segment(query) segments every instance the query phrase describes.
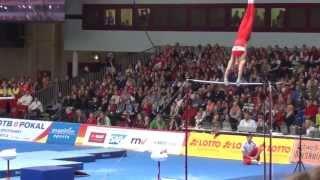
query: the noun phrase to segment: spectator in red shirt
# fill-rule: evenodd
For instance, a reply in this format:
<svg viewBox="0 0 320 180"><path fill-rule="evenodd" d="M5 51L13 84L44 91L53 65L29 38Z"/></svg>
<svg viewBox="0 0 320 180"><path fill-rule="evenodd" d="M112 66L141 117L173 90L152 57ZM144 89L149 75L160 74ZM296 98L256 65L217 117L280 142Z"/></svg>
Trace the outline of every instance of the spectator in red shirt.
<svg viewBox="0 0 320 180"><path fill-rule="evenodd" d="M318 113L318 109L316 103L316 101L307 100L307 101L304 113L306 118L307 119L311 119L309 120L315 121L316 114Z"/></svg>
<svg viewBox="0 0 320 180"><path fill-rule="evenodd" d="M86 119L86 124L98 125L97 124L97 120L95 116L94 117L94 113L91 112L90 114L89 112L89 116L87 120Z"/></svg>
<svg viewBox="0 0 320 180"><path fill-rule="evenodd" d="M184 124L187 120L188 122L189 127L191 124L192 126L195 125L194 118L196 116L197 112L197 108L192 106L191 104L187 104L185 109L184 110L182 116L182 120Z"/></svg>

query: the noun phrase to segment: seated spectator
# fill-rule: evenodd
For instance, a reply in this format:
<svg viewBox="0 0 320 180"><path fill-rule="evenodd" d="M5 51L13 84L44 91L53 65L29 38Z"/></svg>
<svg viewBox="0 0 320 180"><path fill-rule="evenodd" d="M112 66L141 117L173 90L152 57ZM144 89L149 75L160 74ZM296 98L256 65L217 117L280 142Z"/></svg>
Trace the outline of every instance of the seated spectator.
<svg viewBox="0 0 320 180"><path fill-rule="evenodd" d="M294 106L289 104L287 107L286 112L285 118L285 122L287 126L288 133L290 133L290 126L294 124L296 118L295 117Z"/></svg>
<svg viewBox="0 0 320 180"><path fill-rule="evenodd" d="M233 102L233 104L229 112L229 115L230 119L229 119L231 126L232 130L236 130L241 117L241 109L237 102L235 102L237 101Z"/></svg>
<svg viewBox="0 0 320 180"><path fill-rule="evenodd" d="M274 129L280 132L281 130L281 126L284 124L285 120L285 111L284 113L283 109L275 109L274 121L273 126Z"/></svg>
<svg viewBox="0 0 320 180"><path fill-rule="evenodd" d="M243 107L243 111L247 111L251 113L253 112L254 108L254 102L253 104L252 99L253 98L249 97L247 102L245 103L244 103Z"/></svg>
<svg viewBox="0 0 320 180"><path fill-rule="evenodd" d="M79 109L78 108L75 112L74 117L71 118L73 118L72 121L78 123L85 123L86 122L86 118L84 113Z"/></svg>
<svg viewBox="0 0 320 180"><path fill-rule="evenodd" d="M220 131L221 127L220 117L218 113L217 113L213 116L212 121L212 132L214 133L218 133Z"/></svg>
<svg viewBox="0 0 320 180"><path fill-rule="evenodd" d="M202 109L204 108L200 108L195 117L195 128L199 128L201 126L199 126L202 121L203 121L206 116L206 112Z"/></svg>
<svg viewBox="0 0 320 180"><path fill-rule="evenodd" d="M316 121L316 126L319 127L320 127L320 106L318 106L318 111L316 116L316 120L315 123Z"/></svg>
<svg viewBox="0 0 320 180"><path fill-rule="evenodd" d="M252 132L256 132L257 126L256 121L255 121L252 119L250 119L250 115L249 112L245 112L244 115L244 119L241 120L238 126L238 131Z"/></svg>
<svg viewBox="0 0 320 180"><path fill-rule="evenodd" d="M188 122L188 126L193 125L195 124L193 120L197 113L197 108L192 106L189 104L187 104L183 111L181 119L182 119L183 125L181 126L184 126L186 121Z"/></svg>
<svg viewBox="0 0 320 180"><path fill-rule="evenodd" d="M180 130L180 122L178 117L172 116L170 118L169 126L169 130Z"/></svg>
<svg viewBox="0 0 320 180"><path fill-rule="evenodd" d="M259 114L258 116L257 125L257 130L255 130L259 133L263 133L267 131L268 127L267 121L265 121L263 114Z"/></svg>
<svg viewBox="0 0 320 180"><path fill-rule="evenodd" d="M23 96L18 99L17 104L18 105L24 106L27 107L30 105L33 99L33 98L29 92L27 91Z"/></svg>
<svg viewBox="0 0 320 180"><path fill-rule="evenodd" d="M0 88L0 97L5 97L9 96L9 90L8 86L6 82L3 82Z"/></svg>
<svg viewBox="0 0 320 180"><path fill-rule="evenodd" d="M20 90L19 86L15 83L14 82L9 90L9 95L12 96L16 97L20 94Z"/></svg>
<svg viewBox="0 0 320 180"><path fill-rule="evenodd" d="M316 103L316 101L308 100L307 99L306 107L304 111L305 118L308 119L315 121L316 116L318 109Z"/></svg>
<svg viewBox="0 0 320 180"><path fill-rule="evenodd" d="M156 114L158 115L151 121L150 125L150 129L164 130L166 127L166 125L164 121L162 116L160 114Z"/></svg>
<svg viewBox="0 0 320 180"><path fill-rule="evenodd" d="M28 107L28 115L31 117L35 117L35 118L40 116L41 112L42 114L44 110L43 111L43 106L41 102L39 101L37 97L35 97L31 104Z"/></svg>
<svg viewBox="0 0 320 180"><path fill-rule="evenodd" d="M94 113L90 112L89 115L89 116L85 123L88 124L95 125L99 124L97 122L97 120L95 116Z"/></svg>
<svg viewBox="0 0 320 180"><path fill-rule="evenodd" d="M215 104L212 100L209 99L206 107L206 112L210 113L209 114L213 113Z"/></svg>
<svg viewBox="0 0 320 180"><path fill-rule="evenodd" d="M145 123L143 115L140 113L139 112L136 116L134 124L135 129L136 128L148 128L148 126L145 126Z"/></svg>
<svg viewBox="0 0 320 180"><path fill-rule="evenodd" d="M106 113L100 112L97 118L98 125L111 126L111 119L106 115L104 114Z"/></svg>
<svg viewBox="0 0 320 180"><path fill-rule="evenodd" d="M64 121L71 122L75 122L80 123L77 121L75 121L73 109L72 107L67 107L66 109L65 107L65 112L62 113L61 120Z"/></svg>
<svg viewBox="0 0 320 180"><path fill-rule="evenodd" d="M309 120L306 120L305 123L306 135L310 137L314 137L314 132L319 130L315 127L315 126L313 121Z"/></svg>
<svg viewBox="0 0 320 180"><path fill-rule="evenodd" d="M17 104L17 113L19 117L24 117L26 114L28 110L28 107L31 103L33 99L33 98L29 92L28 90L23 96L18 99Z"/></svg>

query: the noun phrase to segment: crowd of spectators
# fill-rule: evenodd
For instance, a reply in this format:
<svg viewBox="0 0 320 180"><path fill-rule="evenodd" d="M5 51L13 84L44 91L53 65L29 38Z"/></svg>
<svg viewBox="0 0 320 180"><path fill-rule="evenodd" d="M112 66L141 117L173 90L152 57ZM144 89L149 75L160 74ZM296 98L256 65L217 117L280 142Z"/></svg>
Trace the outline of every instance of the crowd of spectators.
<svg viewBox="0 0 320 180"><path fill-rule="evenodd" d="M24 118L38 118L44 110L42 104L34 95L35 92L47 86L49 82L49 79L47 75L41 77L38 81L34 81L31 77L25 77L6 79L0 79L0 113L1 117Z"/></svg>
<svg viewBox="0 0 320 180"><path fill-rule="evenodd" d="M184 127L185 123L189 126L200 129L204 128L216 130L253 131L263 132L269 124L269 120L272 115L272 129L284 133L295 133L298 126L302 126L307 134L317 130L320 124L320 109L319 105L320 99L320 49L305 46L292 48L278 47L249 48L247 62L243 78L246 82L282 82L273 86L272 98L263 86L230 86L185 82L189 78L204 80L222 81L224 70L230 54L230 49L217 45L212 45L192 47L185 47L177 44L173 46L163 46L160 50L153 54L150 60L146 62L141 61L125 69L118 69L109 61L105 77L100 81L82 82L72 87L72 92L69 96L63 97L62 103L63 110L59 118L66 121L92 124L124 126L139 128L178 130ZM230 81L235 81L237 72L233 72L230 77ZM273 102L273 107L269 107L271 98Z"/></svg>

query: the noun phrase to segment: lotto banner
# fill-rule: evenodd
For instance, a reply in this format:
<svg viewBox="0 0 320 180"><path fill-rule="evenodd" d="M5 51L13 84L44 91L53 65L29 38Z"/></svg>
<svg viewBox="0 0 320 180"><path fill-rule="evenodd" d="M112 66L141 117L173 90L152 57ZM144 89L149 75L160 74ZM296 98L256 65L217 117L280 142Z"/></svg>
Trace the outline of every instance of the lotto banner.
<svg viewBox="0 0 320 180"><path fill-rule="evenodd" d="M166 150L170 154L180 154L183 145L184 139L184 134L182 133L156 131L132 129L111 128L94 126L84 126L82 125L80 129L76 144L86 145L91 146L99 146L125 149L144 152L145 151L151 151L154 149L161 149Z"/></svg>
<svg viewBox="0 0 320 180"><path fill-rule="evenodd" d="M223 159L242 160L242 156L241 149L242 145L246 140L246 136L234 135L214 135L206 133L190 133L188 141L188 154L191 156L202 157ZM290 139L273 138L272 143L272 152L273 162L284 164L288 164L290 159L291 152L293 151L294 140ZM254 137L253 140L260 147L263 143L263 137ZM269 145L269 141L267 138L266 143L266 150L267 154L266 158L269 162L269 152L270 150ZM263 159L263 152L261 157ZM184 153L184 150L181 152Z"/></svg>
<svg viewBox="0 0 320 180"><path fill-rule="evenodd" d="M314 141L306 140L302 140L301 143L301 156L303 163L307 164L318 165L320 164L320 141ZM299 159L299 140L295 140L294 150L291 157L291 161L293 162L297 162Z"/></svg>
<svg viewBox="0 0 320 180"><path fill-rule="evenodd" d="M50 129L47 141L47 143L54 144L67 144L74 145L75 142L78 135L78 131L80 127L80 124L74 123L67 123L57 122L53 122L53 123Z"/></svg>
<svg viewBox="0 0 320 180"><path fill-rule="evenodd" d="M12 140L25 141L31 141L44 143L46 140L52 122L44 121L38 121L28 120L18 119L0 118L0 139Z"/></svg>

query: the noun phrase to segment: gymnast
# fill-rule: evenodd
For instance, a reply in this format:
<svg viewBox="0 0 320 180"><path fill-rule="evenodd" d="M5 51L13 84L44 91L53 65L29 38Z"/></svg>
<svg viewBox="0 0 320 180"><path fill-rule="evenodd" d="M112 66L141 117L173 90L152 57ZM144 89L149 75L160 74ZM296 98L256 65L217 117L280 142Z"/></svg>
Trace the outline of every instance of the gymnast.
<svg viewBox="0 0 320 180"><path fill-rule="evenodd" d="M244 16L239 27L236 39L233 46L230 60L229 60L224 76L224 82L227 86L229 84L228 79L229 74L231 69L234 65L238 66L238 73L237 82L236 80L237 85L240 85L244 67L246 62L247 48L247 44L250 39L251 34L253 26L255 15L255 9L254 0L248 0L248 3L246 11Z"/></svg>
<svg viewBox="0 0 320 180"><path fill-rule="evenodd" d="M245 143L243 144L241 149L243 157L243 163L246 165L256 164L260 164L260 155L263 150L264 145L257 147L257 146L252 139L252 135L250 133L247 135L247 139Z"/></svg>

